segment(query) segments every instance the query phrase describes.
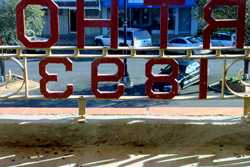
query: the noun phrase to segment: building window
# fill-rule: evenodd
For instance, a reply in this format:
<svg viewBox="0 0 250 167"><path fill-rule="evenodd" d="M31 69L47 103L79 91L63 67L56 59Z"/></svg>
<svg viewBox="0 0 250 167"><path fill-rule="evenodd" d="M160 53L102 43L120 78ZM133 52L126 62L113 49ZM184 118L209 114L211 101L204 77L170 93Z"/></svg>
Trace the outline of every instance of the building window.
<svg viewBox="0 0 250 167"><path fill-rule="evenodd" d="M142 17L142 24L145 25L149 25L150 23L150 19L151 21L150 17L151 19L150 15L151 17L149 9L145 8L144 10L143 8Z"/></svg>
<svg viewBox="0 0 250 167"><path fill-rule="evenodd" d="M190 33L191 29L191 9L189 8L180 8L179 11L179 32L182 33Z"/></svg>
<svg viewBox="0 0 250 167"><path fill-rule="evenodd" d="M71 9L73 10L69 10L69 24L70 32L76 32L76 10ZM85 10L85 18L94 19L100 18L100 12L97 10Z"/></svg>
<svg viewBox="0 0 250 167"><path fill-rule="evenodd" d="M168 29L171 30L175 30L175 10L171 8L170 10L169 8L169 17L168 24L169 22Z"/></svg>
<svg viewBox="0 0 250 167"><path fill-rule="evenodd" d="M128 18L130 19L130 24L135 27L141 27L150 26L152 17L151 14L152 13L150 9L144 8L146 9L133 9L129 10L129 14Z"/></svg>
<svg viewBox="0 0 250 167"><path fill-rule="evenodd" d="M100 0L86 0L84 1L85 5L85 9L99 10L100 12L101 8L101 4Z"/></svg>
<svg viewBox="0 0 250 167"><path fill-rule="evenodd" d="M160 30L160 10L158 9L152 9L152 19L151 26L153 30ZM172 8L170 9L169 10L168 28L171 33L172 32L175 30L176 24L176 9Z"/></svg>
<svg viewBox="0 0 250 167"><path fill-rule="evenodd" d="M70 10L69 17L69 24L70 32L76 32L76 11L74 10Z"/></svg>

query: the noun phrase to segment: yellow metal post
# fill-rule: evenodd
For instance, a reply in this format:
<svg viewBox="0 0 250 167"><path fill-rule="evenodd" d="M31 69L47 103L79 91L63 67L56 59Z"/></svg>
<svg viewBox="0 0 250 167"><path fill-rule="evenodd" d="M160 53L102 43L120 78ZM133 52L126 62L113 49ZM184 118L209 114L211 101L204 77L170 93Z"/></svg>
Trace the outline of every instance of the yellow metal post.
<svg viewBox="0 0 250 167"><path fill-rule="evenodd" d="M78 122L83 123L87 122L86 121L86 99L84 97L80 97L79 102L79 117Z"/></svg>
<svg viewBox="0 0 250 167"><path fill-rule="evenodd" d="M102 56L105 57L108 55L108 48L104 47L102 50Z"/></svg>
<svg viewBox="0 0 250 167"><path fill-rule="evenodd" d="M225 94L225 89L226 75L227 63L225 58L224 60L224 64L223 68L224 66L223 71L223 76L221 86L221 98L224 98Z"/></svg>
<svg viewBox="0 0 250 167"><path fill-rule="evenodd" d="M18 49L20 48L16 49L16 53L18 57L22 55L22 49Z"/></svg>
<svg viewBox="0 0 250 167"><path fill-rule="evenodd" d="M24 74L25 88L25 97L28 98L29 96L29 82L28 67L28 63L27 58L24 58L23 67L24 65Z"/></svg>
<svg viewBox="0 0 250 167"><path fill-rule="evenodd" d="M216 56L219 57L221 56L221 51L222 50L218 49L216 51Z"/></svg>
<svg viewBox="0 0 250 167"><path fill-rule="evenodd" d="M50 56L52 52L51 48L47 48L49 49L46 49L46 56Z"/></svg>
<svg viewBox="0 0 250 167"><path fill-rule="evenodd" d="M132 57L136 56L136 50L133 48L135 47L131 48L131 55Z"/></svg>
<svg viewBox="0 0 250 167"><path fill-rule="evenodd" d="M192 55L192 49L188 49L187 52L187 57L191 57Z"/></svg>
<svg viewBox="0 0 250 167"><path fill-rule="evenodd" d="M249 120L250 112L250 97L246 97L248 96L244 97L244 119L245 117L248 121Z"/></svg>
<svg viewBox="0 0 250 167"><path fill-rule="evenodd" d="M80 54L80 50L79 49L75 49L74 52L75 56L79 56Z"/></svg>
<svg viewBox="0 0 250 167"><path fill-rule="evenodd" d="M159 51L160 55L160 57L164 57L165 55L165 50L164 49L160 49Z"/></svg>

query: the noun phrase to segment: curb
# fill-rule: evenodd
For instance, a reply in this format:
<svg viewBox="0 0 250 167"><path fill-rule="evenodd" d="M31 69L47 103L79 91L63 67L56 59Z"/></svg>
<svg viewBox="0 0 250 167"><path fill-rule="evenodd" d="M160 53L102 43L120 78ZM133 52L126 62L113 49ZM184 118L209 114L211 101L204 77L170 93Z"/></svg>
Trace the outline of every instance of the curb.
<svg viewBox="0 0 250 167"><path fill-rule="evenodd" d="M42 115L38 116L34 115L0 115L0 146L22 146L29 147L68 146L104 145L131 145L140 147L143 146L178 146L182 147L189 146L194 143L194 147L198 146L215 145L223 143L224 144L247 146L250 144L250 124L247 123L238 116L202 116L147 116L143 115L133 116L126 115L122 116L103 115L95 116L91 115L87 116L87 123L78 123L77 121L78 117L70 115Z"/></svg>

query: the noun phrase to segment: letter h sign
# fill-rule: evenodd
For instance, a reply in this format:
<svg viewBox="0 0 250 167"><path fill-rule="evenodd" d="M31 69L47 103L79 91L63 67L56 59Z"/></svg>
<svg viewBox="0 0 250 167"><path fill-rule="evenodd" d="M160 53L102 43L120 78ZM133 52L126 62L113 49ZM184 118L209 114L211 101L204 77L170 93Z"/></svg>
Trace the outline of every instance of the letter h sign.
<svg viewBox="0 0 250 167"><path fill-rule="evenodd" d="M77 20L77 42L78 48L84 48L85 44L85 27L110 27L111 29L111 47L113 48L117 48L118 46L118 0L112 0L111 19L85 19L84 12L84 0L77 0L77 10L76 14Z"/></svg>

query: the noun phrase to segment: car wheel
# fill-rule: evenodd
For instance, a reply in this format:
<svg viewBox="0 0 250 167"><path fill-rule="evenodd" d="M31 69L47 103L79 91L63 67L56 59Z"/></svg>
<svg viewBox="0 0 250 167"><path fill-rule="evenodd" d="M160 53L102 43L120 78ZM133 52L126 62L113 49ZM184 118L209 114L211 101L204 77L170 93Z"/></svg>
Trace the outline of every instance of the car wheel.
<svg viewBox="0 0 250 167"><path fill-rule="evenodd" d="M159 91L160 92L164 92L164 86L162 85L161 86L160 85L158 89Z"/></svg>
<svg viewBox="0 0 250 167"><path fill-rule="evenodd" d="M179 95L182 88L180 84L177 84L178 88L177 89L177 95ZM165 87L161 86L158 88L159 92L164 92L164 88Z"/></svg>
<svg viewBox="0 0 250 167"><path fill-rule="evenodd" d="M96 46L104 46L102 41L98 40L96 42Z"/></svg>
<svg viewBox="0 0 250 167"><path fill-rule="evenodd" d="M180 95L181 89L181 85L179 84L177 85L178 87L177 95Z"/></svg>

